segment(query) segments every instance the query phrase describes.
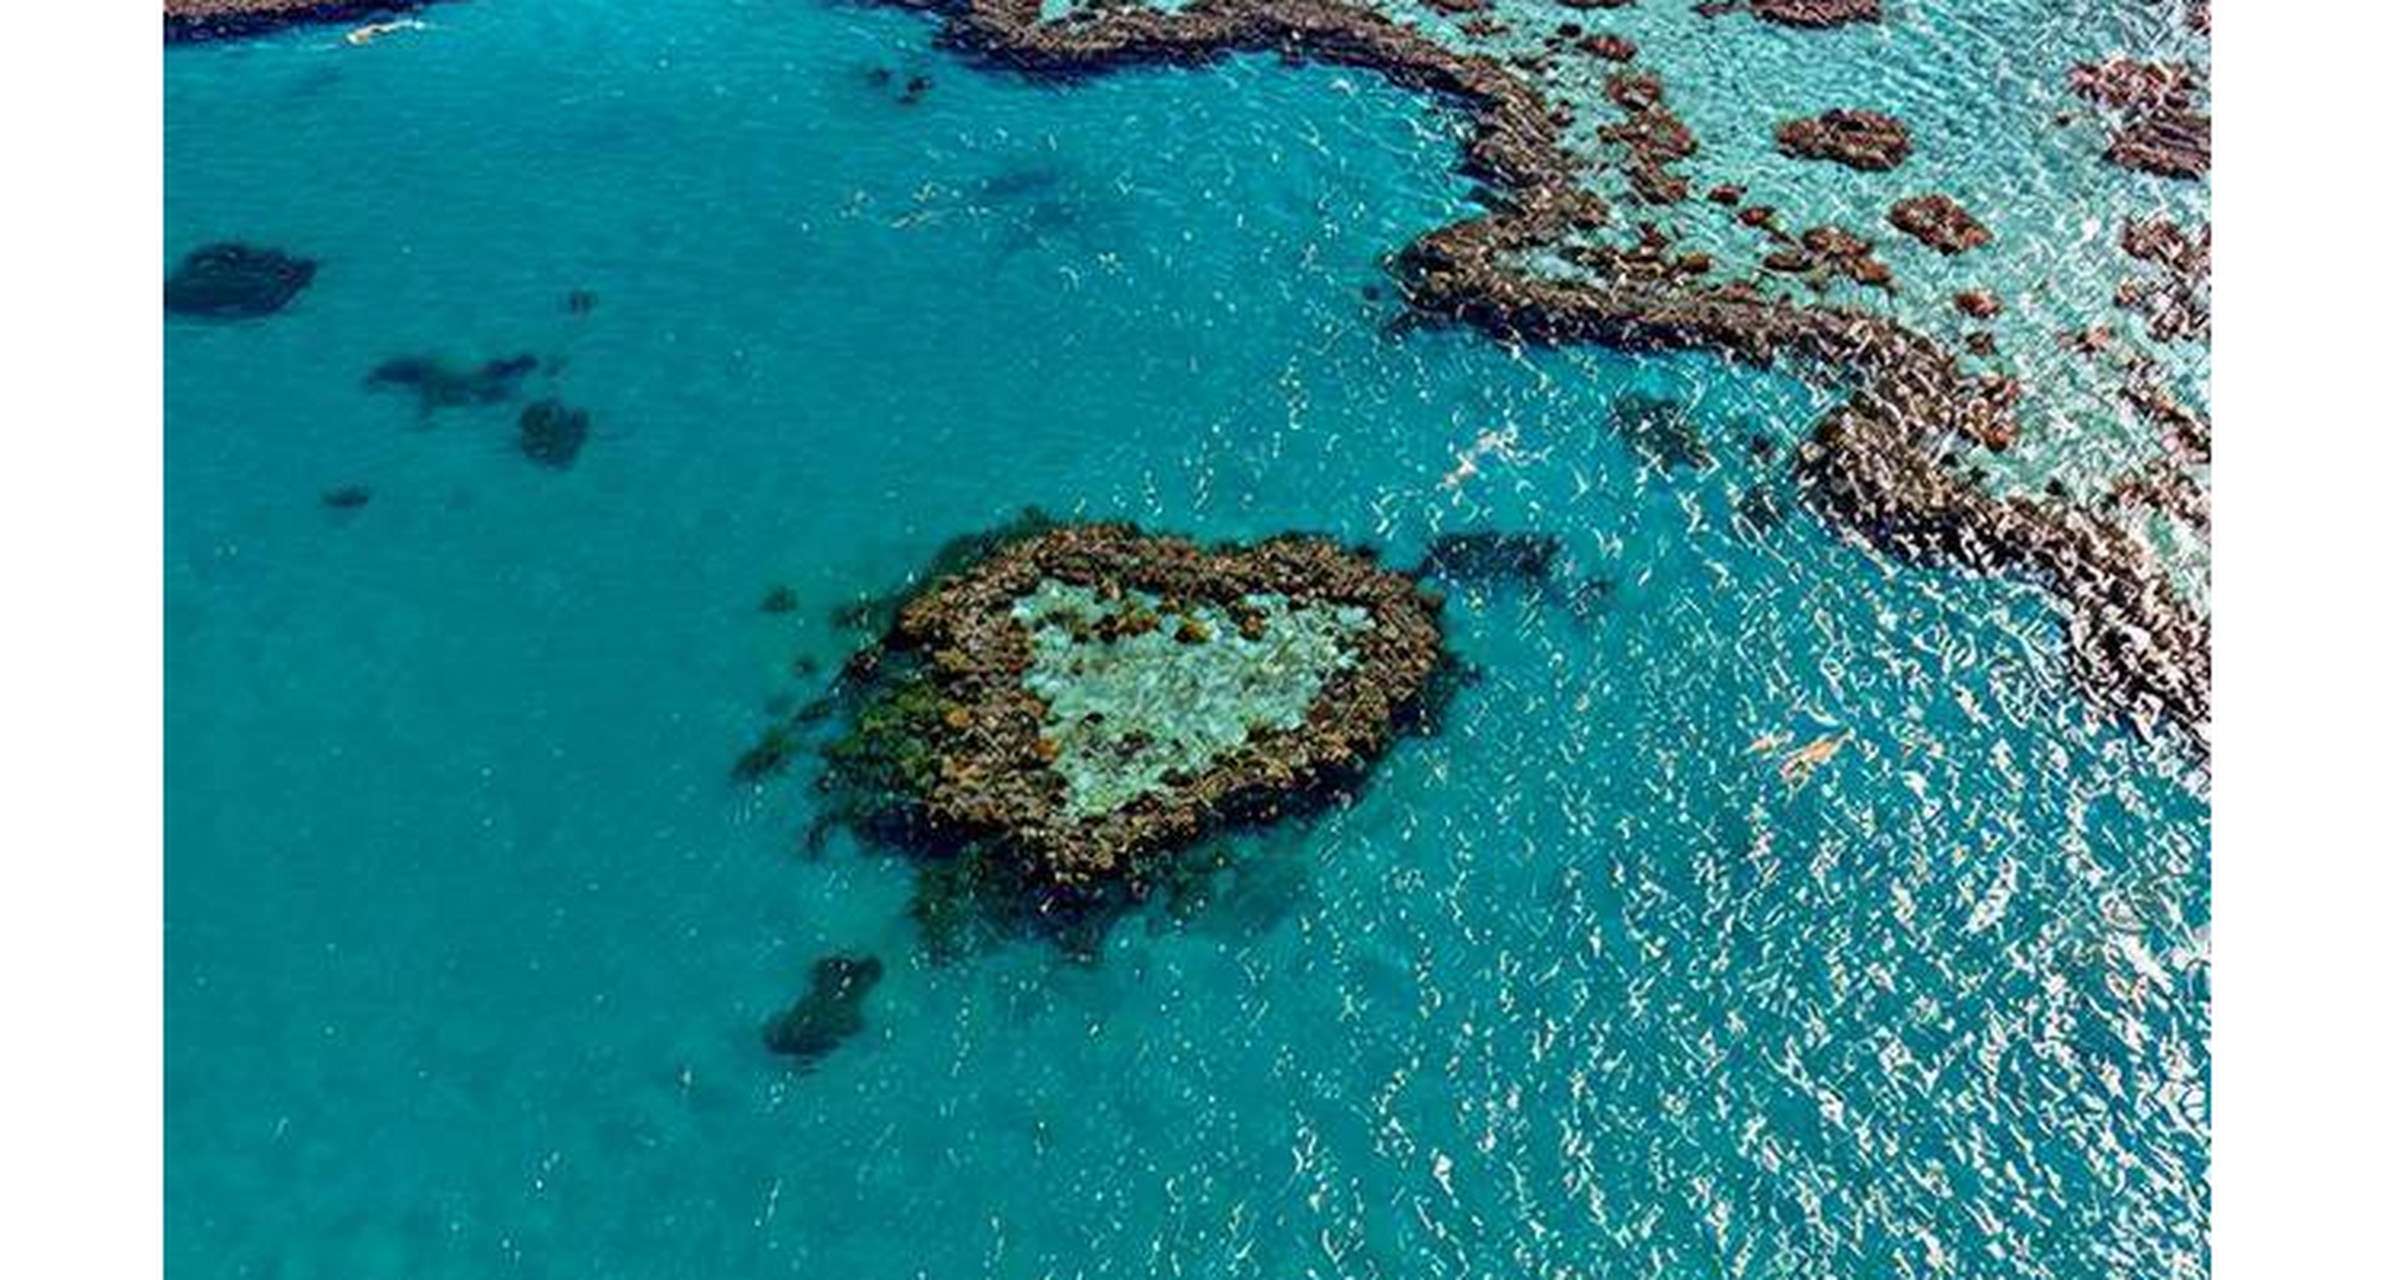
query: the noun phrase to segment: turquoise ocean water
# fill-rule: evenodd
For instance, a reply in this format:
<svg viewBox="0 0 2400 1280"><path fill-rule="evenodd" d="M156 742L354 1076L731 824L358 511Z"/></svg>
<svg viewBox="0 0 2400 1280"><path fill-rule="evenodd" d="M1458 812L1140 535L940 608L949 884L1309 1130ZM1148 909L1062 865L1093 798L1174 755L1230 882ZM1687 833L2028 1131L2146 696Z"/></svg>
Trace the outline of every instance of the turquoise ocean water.
<svg viewBox="0 0 2400 1280"><path fill-rule="evenodd" d="M1898 567L1837 541L1804 511L1760 535L1734 519L1745 490L1789 484L1744 443L1804 433L1823 393L1709 359L1509 351L1471 333L1398 332L1379 257L1471 205L1452 114L1358 74L1251 59L1046 88L972 70L935 51L922 19L807 0L473 0L363 49L322 28L168 52L166 255L233 238L319 259L315 284L271 319L167 326L167 1243L170 1275L194 1277L2192 1276L2207 1266L2208 780L2183 754L2094 717L2066 685L2049 605L2024 587ZM1225 538L1310 528L1377 543L1405 565L1441 530L1545 530L1617 591L1580 619L1502 588L1453 597L1452 639L1484 672L1437 735L1404 742L1351 809L1239 841L1205 896L1132 914L1088 964L1031 941L936 966L904 916L908 871L839 837L810 857L805 780L738 788L726 770L778 707L811 696L851 642L829 614L1025 505ZM525 390L589 410L593 438L569 470L536 468L515 449L516 403L434 410L361 383L390 356L540 357ZM864 1033L805 1072L762 1050L758 1029L835 949L883 958ZM1715 464L1662 473L1609 428L1611 402L1634 389L1696 404ZM1849 734L1805 784L1778 778L1779 749ZM319 501L346 484L372 492L356 511ZM1476 475L1444 483L1482 435ZM802 607L759 611L779 583Z"/></svg>

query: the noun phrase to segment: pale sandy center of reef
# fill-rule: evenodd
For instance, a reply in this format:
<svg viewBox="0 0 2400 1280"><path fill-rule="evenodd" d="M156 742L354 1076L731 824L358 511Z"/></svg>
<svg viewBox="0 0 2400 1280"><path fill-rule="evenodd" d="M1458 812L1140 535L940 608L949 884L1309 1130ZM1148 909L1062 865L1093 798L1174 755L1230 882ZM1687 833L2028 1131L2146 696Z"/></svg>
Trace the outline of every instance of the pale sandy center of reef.
<svg viewBox="0 0 2400 1280"><path fill-rule="evenodd" d="M1042 732L1051 768L1066 782L1066 812L1077 818L1107 813L1179 775L1195 775L1260 732L1299 727L1328 677L1356 662L1347 642L1373 625L1367 610L1354 605L1298 604L1272 592L1246 595L1230 608L1207 602L1169 612L1160 596L1132 590L1110 603L1089 587L1048 579L1015 603L1011 616L1030 633L1032 661L1022 683L1047 706Z"/></svg>

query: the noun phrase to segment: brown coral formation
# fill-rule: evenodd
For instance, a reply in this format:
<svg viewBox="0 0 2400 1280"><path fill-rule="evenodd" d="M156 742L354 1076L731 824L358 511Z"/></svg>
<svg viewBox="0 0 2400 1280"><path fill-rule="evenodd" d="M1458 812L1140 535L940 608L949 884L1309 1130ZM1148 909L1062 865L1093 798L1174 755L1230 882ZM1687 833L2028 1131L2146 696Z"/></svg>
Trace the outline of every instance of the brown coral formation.
<svg viewBox="0 0 2400 1280"><path fill-rule="evenodd" d="M1473 123L1461 166L1499 197L1491 212L1424 234L1394 261L1408 300L1422 316L1464 323L1516 341L1595 344L1630 350L1712 350L1764 364L1779 357L1844 372L1852 396L1823 421L1798 461L1808 500L1831 522L1894 554L1976 570L2019 574L2041 582L2061 604L2073 673L2090 697L2142 719L2180 723L2204 747L2209 703L2208 622L2170 586L2142 546L2103 520L2063 501L1996 497L1946 462L1953 441L1995 438L2004 407L1938 344L1881 315L1835 306L1790 304L1742 284L1709 284L1686 270L1685 258L1651 245L1595 252L1584 280L1521 269L1522 254L1605 224L1606 204L1583 187L1561 121L1536 87L1488 57L1461 53L1366 9L1336 0L1192 0L1179 11L1111 10L1076 23L1044 24L1037 0L894 0L937 7L946 17L945 40L977 57L1035 74L1076 77L1131 63L1198 63L1246 49L1372 69L1402 87L1438 95L1464 107Z"/></svg>
<svg viewBox="0 0 2400 1280"><path fill-rule="evenodd" d="M2209 116L2188 110L2173 110L2142 115L2121 128L2104 152L2104 158L2119 167L2173 178L2192 179L2205 175L2211 164L2211 129Z"/></svg>
<svg viewBox="0 0 2400 1280"><path fill-rule="evenodd" d="M2197 88L2197 77L2191 66L2181 63L2149 62L2118 55L2096 62L2081 62L2070 68L2068 82L2071 91L2100 105L2121 111L2145 112L2190 107Z"/></svg>
<svg viewBox="0 0 2400 1280"><path fill-rule="evenodd" d="M2097 62L2078 63L2068 72L2071 91L2117 114L2118 127L2103 156L2121 167L2175 178L2196 178L2206 173L2210 163L2210 119L2192 106L2199 84L2197 74L2186 64L2143 61L2119 55Z"/></svg>
<svg viewBox="0 0 2400 1280"><path fill-rule="evenodd" d="M1272 812L1317 788L1355 778L1388 746L1412 706L1424 695L1443 657L1437 597L1419 590L1414 581L1322 539L1286 536L1246 547L1208 549L1182 539L1146 535L1129 525L1067 525L1009 544L927 590L905 605L883 647L892 653L922 655L928 696L942 709L913 730L930 761L915 799L927 827L952 843L986 842L1035 884L1084 890L1132 873L1143 857L1182 845L1227 821ZM1066 801L1066 782L1049 766L1058 749L1043 738L1046 707L1023 679L1033 661L1033 640L1011 608L1045 581L1088 587L1106 599L1140 591L1164 600L1214 604L1240 617L1246 596L1266 592L1300 603L1364 609L1371 623L1351 641L1353 662L1328 678L1300 724L1288 730L1260 730L1195 776L1170 776L1163 786L1104 813L1078 817ZM1175 631L1179 643L1204 643L1209 636L1187 615Z"/></svg>
<svg viewBox="0 0 2400 1280"><path fill-rule="evenodd" d="M1610 99L1625 115L1623 122L1600 129L1601 138L1624 148L1623 168L1637 197L1648 204L1671 204L1683 201L1689 195L1689 182L1670 167L1675 162L1695 154L1697 142L1687 125L1665 105L1664 83L1652 72L1622 71L1611 74L1604 87Z"/></svg>
<svg viewBox="0 0 2400 1280"><path fill-rule="evenodd" d="M1638 55L1638 47L1631 41L1615 34L1603 34L1584 38L1576 47L1585 52L1609 61L1630 62Z"/></svg>
<svg viewBox="0 0 2400 1280"><path fill-rule="evenodd" d="M1989 243L1991 232L1957 201L1944 194L1934 193L1904 199L1894 204L1887 215L1891 225L1944 255L1952 255Z"/></svg>
<svg viewBox="0 0 2400 1280"><path fill-rule="evenodd" d="M1802 28L1827 28L1855 22L1879 20L1880 16L1880 0L1750 0L1750 11L1761 20Z"/></svg>
<svg viewBox="0 0 2400 1280"><path fill-rule="evenodd" d="M1763 256L1761 264L1771 271L1806 276L1820 288L1832 277L1843 277L1865 286L1887 289L1895 287L1891 268L1876 257L1873 243L1839 226L1823 225L1806 229L1796 240L1785 237L1783 246Z"/></svg>
<svg viewBox="0 0 2400 1280"><path fill-rule="evenodd" d="M2146 278L2128 279L2119 286L2116 302L2145 316L2149 335L2161 342L2207 338L2210 328L2211 231L2207 225L2190 234L2167 218L2129 221L2121 231L2119 245L2129 257L2158 269Z"/></svg>
<svg viewBox="0 0 2400 1280"><path fill-rule="evenodd" d="M1958 291L1953 297L1953 304L1961 313L1977 319L1988 319L1998 316L2005 309L2002 301L1994 292L1984 289Z"/></svg>
<svg viewBox="0 0 2400 1280"><path fill-rule="evenodd" d="M1779 151L1794 158L1829 160L1860 171L1879 172L1896 168L1910 155L1911 140L1904 122L1890 115L1869 110L1833 109L1812 118L1785 121L1777 127L1775 135Z"/></svg>
<svg viewBox="0 0 2400 1280"><path fill-rule="evenodd" d="M2212 429L2208 419L2186 406L2160 383L2154 363L2142 359L2132 365L2122 394L2140 417L2157 429L2166 457L2180 464L2206 465L2212 460Z"/></svg>

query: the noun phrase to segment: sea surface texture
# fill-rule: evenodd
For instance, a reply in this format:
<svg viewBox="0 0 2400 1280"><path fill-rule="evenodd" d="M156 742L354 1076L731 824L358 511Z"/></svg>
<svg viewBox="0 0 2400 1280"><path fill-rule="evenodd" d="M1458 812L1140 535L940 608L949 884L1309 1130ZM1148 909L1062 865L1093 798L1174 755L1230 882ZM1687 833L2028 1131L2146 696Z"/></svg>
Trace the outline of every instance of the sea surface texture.
<svg viewBox="0 0 2400 1280"><path fill-rule="evenodd" d="M274 249L316 269L272 314L166 319L167 1273L209 1278L1260 1277L2201 1277L2208 1267L2209 787L2205 748L2098 707L2069 679L2058 603L2036 583L1890 559L1804 506L1785 459L1842 390L1713 356L1511 346L1470 328L1407 325L1389 255L1485 198L1459 169L1463 114L1364 70L1256 55L1043 83L945 52L928 15L818 0L459 0L367 44L321 24L167 50L165 269L218 242ZM814 698L861 640L843 606L901 584L945 543L1035 508L1216 540L1321 531L1411 569L1444 533L1554 536L1539 575L1448 570L1446 632L1476 678L1343 807L1215 842L1212 871L1131 910L1088 955L1035 936L937 958L910 919L907 863L822 827L809 764L748 784L730 770L761 731ZM1694 246L1757 252L1703 190L1737 181L1796 228L1835 218L1873 238L1901 287L1855 300L1951 342L1954 290L1990 288L2009 304L1987 327L2024 391L2018 444L1976 462L2001 490L2095 495L2158 457L2154 433L2057 334L2105 323L2193 408L2206 409L2206 342L2157 343L2116 303L2128 218L2206 222L2208 186L2107 165L2109 115L2067 87L2072 64L2120 52L2206 67L2207 42L2176 5L2122 0L1886 0L1879 23L1805 31L1661 0L1597 10L1498 0L1519 29L1622 33L1700 141L1687 206L1645 214L1601 177L1621 218L1671 217ZM1916 166L1891 179L1777 153L1774 124L1839 106L1889 110L1913 128ZM769 1052L760 1032L836 953L880 962L855 1033L805 1062ZM1938 189L1975 212L1994 242L1946 259L1885 224L1893 199ZM2193 599L2206 601L2205 536L2127 516ZM1392 2L1392 14L1455 39L1460 17Z"/></svg>

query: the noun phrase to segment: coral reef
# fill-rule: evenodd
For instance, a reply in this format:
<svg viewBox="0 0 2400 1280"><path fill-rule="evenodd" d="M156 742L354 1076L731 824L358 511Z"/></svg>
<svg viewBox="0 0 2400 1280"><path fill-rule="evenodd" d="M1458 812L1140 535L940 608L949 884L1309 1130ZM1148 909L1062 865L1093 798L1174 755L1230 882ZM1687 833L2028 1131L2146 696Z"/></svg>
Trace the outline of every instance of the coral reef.
<svg viewBox="0 0 2400 1280"><path fill-rule="evenodd" d="M1560 539L1552 534L1478 530L1443 533L1431 538L1425 555L1413 572L1418 578L1438 578L1457 583L1480 585L1506 583L1534 588L1549 582L1563 549Z"/></svg>
<svg viewBox="0 0 2400 1280"><path fill-rule="evenodd" d="M1893 116L1871 110L1832 109L1811 118L1788 120L1778 125L1774 134L1780 151L1795 158L1829 160L1860 171L1879 172L1897 168L1911 152L1911 139L1905 123Z"/></svg>
<svg viewBox="0 0 2400 1280"><path fill-rule="evenodd" d="M2119 55L2096 62L2079 62L2069 69L2068 84L2071 91L2097 104L2118 110L2140 112L2189 108L2199 84L2194 69L2183 63L2148 62Z"/></svg>
<svg viewBox="0 0 2400 1280"><path fill-rule="evenodd" d="M2186 64L2147 62L2119 55L2097 62L2078 63L2070 69L2068 84L2073 92L2115 113L2119 124L2103 156L2121 167L2176 178L2196 178L2206 173L2210 162L2210 118L2192 108L2200 79Z"/></svg>
<svg viewBox="0 0 2400 1280"><path fill-rule="evenodd" d="M1893 226L1939 252L1949 256L1989 243L1991 232L1956 200L1944 194L1932 193L1900 200L1889 209L1888 219Z"/></svg>
<svg viewBox="0 0 2400 1280"><path fill-rule="evenodd" d="M1750 0L1749 9L1761 20L1802 28L1828 28L1854 22L1879 20L1880 16L1880 0Z"/></svg>
<svg viewBox="0 0 2400 1280"><path fill-rule="evenodd" d="M1581 165L1562 140L1566 119L1526 77L1490 57L1461 53L1374 12L1337 0L1190 0L1175 11L1112 7L1049 23L1034 0L886 0L938 13L944 43L965 56L1036 78L1068 81L1127 65L1200 64L1244 50L1374 70L1395 84L1460 105L1470 120L1461 169L1492 192L1489 211L1422 235L1394 256L1392 268L1414 313L1424 321L1467 324L1513 342L1598 344L1628 350L1707 350L1762 364L1779 358L1840 373L1851 392L1795 458L1807 503L1832 523L1893 554L1980 571L2015 573L2041 583L2060 602L2073 675L2090 698L2141 721L2180 724L2204 751L2208 713L2208 623L2131 537L2069 501L1995 497L1949 462L1955 442L2004 438L2009 432L2006 396L1962 372L1942 346L1886 317L1830 304L1795 305L1741 283L1712 283L1656 232L1631 248L1578 244L1578 276L1525 269L1526 254L1593 232L1608 223L1608 204L1581 184Z"/></svg>
<svg viewBox="0 0 2400 1280"><path fill-rule="evenodd" d="M2191 179L2204 175L2210 167L2211 149L2210 117L2186 109L2143 114L2126 124L2109 143L2103 158L2121 167L2167 177Z"/></svg>
<svg viewBox="0 0 2400 1280"><path fill-rule="evenodd" d="M1045 889L1087 893L1137 875L1144 861L1226 824L1305 807L1309 794L1355 781L1394 736L1405 709L1423 696L1442 655L1437 602L1404 577L1322 539L1287 536L1244 547L1209 548L1120 525L1063 525L1007 543L909 598L867 662L849 668L852 732L826 749L832 790L854 800L847 812L864 831L987 859L982 873Z"/></svg>
<svg viewBox="0 0 2400 1280"><path fill-rule="evenodd" d="M564 470L573 466L589 436L589 414L584 410L572 407L552 397L528 405L520 414L518 425L518 445L521 452L535 464L554 470Z"/></svg>
<svg viewBox="0 0 2400 1280"><path fill-rule="evenodd" d="M1655 74L1623 70L1610 75L1605 85L1607 96L1626 115L1623 123L1602 127L1598 136L1624 149L1623 167L1638 199L1650 204L1673 204L1686 199L1689 189L1688 181L1669 167L1674 161L1690 157L1698 148L1690 128L1666 106L1664 84Z"/></svg>
<svg viewBox="0 0 2400 1280"><path fill-rule="evenodd" d="M1783 247L1765 255L1760 262L1767 270L1807 277L1812 286L1822 290L1833 276L1843 277L1862 285L1886 289L1894 288L1894 278L1889 266L1876 257L1873 242L1838 226L1826 225L1806 229L1796 240L1779 236Z"/></svg>
<svg viewBox="0 0 2400 1280"><path fill-rule="evenodd" d="M491 359L474 366L459 366L440 356L426 355L393 357L379 364L365 376L364 385L371 390L409 391L417 398L420 415L428 415L436 409L502 403L515 397L523 380L540 368L540 360L530 353Z"/></svg>
<svg viewBox="0 0 2400 1280"><path fill-rule="evenodd" d="M2211 296L2211 231L2207 224L2190 234L2170 220L2163 218L2129 221L2120 232L2119 246L2129 257L2159 269L2146 279L2129 279L2119 284L2117 305L2143 313L2151 337L2162 342L2207 338L2210 330Z"/></svg>
<svg viewBox="0 0 2400 1280"><path fill-rule="evenodd" d="M169 314L189 318L232 320L259 318L280 311L314 279L316 263L271 249L226 242L198 248L185 256L164 284L164 307Z"/></svg>
<svg viewBox="0 0 2400 1280"><path fill-rule="evenodd" d="M163 0L164 34L169 41L201 40L256 35L295 23L352 21L419 9L427 0Z"/></svg>
<svg viewBox="0 0 2400 1280"><path fill-rule="evenodd" d="M1684 405L1676 400L1635 392L1620 397L1610 405L1610 425L1643 458L1661 471L1705 468L1714 460L1699 429L1696 416Z"/></svg>
<svg viewBox="0 0 2400 1280"><path fill-rule="evenodd" d="M826 1056L865 1029L864 1002L883 976L883 963L875 957L837 954L820 958L812 967L810 989L787 1009L769 1021L762 1032L768 1050L796 1059L799 1065L810 1065Z"/></svg>

